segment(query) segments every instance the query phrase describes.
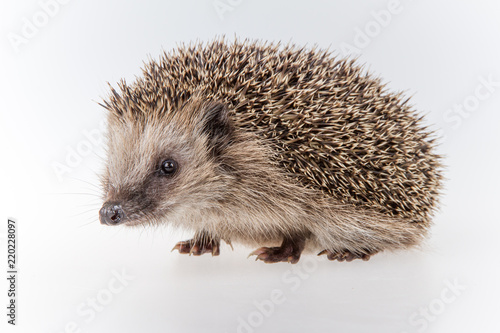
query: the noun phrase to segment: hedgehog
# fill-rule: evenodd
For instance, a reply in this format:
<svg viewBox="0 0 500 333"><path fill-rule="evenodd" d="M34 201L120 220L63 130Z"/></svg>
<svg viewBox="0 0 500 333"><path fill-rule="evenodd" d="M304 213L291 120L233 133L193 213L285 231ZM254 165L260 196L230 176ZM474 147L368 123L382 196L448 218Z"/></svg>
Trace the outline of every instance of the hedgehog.
<svg viewBox="0 0 500 333"><path fill-rule="evenodd" d="M411 248L421 243L428 233L437 207L442 184L442 157L436 153L437 139L401 92L389 92L384 84L352 59L338 57L329 50L250 40L227 42L223 38L204 43L181 44L175 49L145 63L141 75L131 84L121 80L100 103L108 112L107 154L102 180L104 203L99 212L100 223L107 225L143 226L164 224L192 231L194 238L176 243L173 250L197 256L204 254L219 255L222 241L230 245L234 242L259 248L249 254L267 263L285 262L298 263L302 253L311 252L337 261L367 260L377 252Z"/></svg>

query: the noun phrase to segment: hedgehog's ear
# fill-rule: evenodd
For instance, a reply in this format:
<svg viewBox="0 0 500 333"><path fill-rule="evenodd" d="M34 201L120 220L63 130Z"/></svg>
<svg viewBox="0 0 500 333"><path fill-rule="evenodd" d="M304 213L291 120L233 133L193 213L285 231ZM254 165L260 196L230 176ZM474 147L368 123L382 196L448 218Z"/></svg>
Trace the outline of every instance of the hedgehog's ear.
<svg viewBox="0 0 500 333"><path fill-rule="evenodd" d="M228 113L228 109L224 103L218 102L211 102L204 105L202 110L203 116L203 130L208 136L211 140L217 142L226 138L231 134L232 129Z"/></svg>

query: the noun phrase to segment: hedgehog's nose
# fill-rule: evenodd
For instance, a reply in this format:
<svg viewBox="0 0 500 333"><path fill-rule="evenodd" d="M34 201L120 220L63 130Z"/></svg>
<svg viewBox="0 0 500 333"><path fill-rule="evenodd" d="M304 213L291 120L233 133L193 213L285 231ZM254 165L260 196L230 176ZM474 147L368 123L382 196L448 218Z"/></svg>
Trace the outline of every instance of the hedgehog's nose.
<svg viewBox="0 0 500 333"><path fill-rule="evenodd" d="M122 220L124 216L124 213L121 205L116 203L105 203L101 209L100 208L99 215L101 224L111 225L115 225L119 224Z"/></svg>

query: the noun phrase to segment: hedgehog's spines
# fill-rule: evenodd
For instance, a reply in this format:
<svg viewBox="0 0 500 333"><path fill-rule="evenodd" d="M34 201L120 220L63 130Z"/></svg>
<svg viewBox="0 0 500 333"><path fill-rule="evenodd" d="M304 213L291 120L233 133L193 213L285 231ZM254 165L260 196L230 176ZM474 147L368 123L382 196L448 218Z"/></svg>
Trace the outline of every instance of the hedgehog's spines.
<svg viewBox="0 0 500 333"><path fill-rule="evenodd" d="M179 45L175 51L164 51L158 61L152 60L145 64L142 77L129 87L123 80L118 84L119 92L112 88L109 100L102 105L118 117L126 117L135 121L147 121L148 117L160 117L179 110L181 105L195 95L199 94L208 100L217 100L227 105L236 127L254 133L274 147L276 162L283 167L284 172L305 186L317 188L345 203L373 209L386 214L403 217L427 224L437 203L435 193L439 192L441 181L439 156L433 153L436 142L402 92L396 94L390 93L380 79L366 73L365 67L357 65L354 59L341 59L326 50L299 48L292 44L268 43L245 40L226 43L224 38L219 38L210 43L203 44L199 42Z"/></svg>

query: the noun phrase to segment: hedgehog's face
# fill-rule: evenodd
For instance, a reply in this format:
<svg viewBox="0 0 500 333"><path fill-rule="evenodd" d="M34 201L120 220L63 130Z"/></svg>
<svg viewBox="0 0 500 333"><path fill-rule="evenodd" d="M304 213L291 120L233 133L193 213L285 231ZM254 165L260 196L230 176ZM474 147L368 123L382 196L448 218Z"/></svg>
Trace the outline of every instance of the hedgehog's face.
<svg viewBox="0 0 500 333"><path fill-rule="evenodd" d="M125 121L116 114L109 114L108 150L108 158L103 183L105 201L100 211L100 222L109 225L135 225L173 221L187 212L198 211L209 207L216 201L221 199L227 185L227 179L224 175L214 149L214 144L218 145L229 133L230 129L225 109L220 104L210 103L191 103L172 115L140 121Z"/></svg>

